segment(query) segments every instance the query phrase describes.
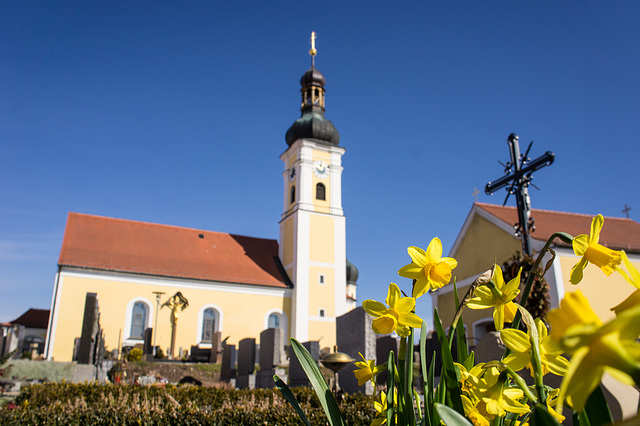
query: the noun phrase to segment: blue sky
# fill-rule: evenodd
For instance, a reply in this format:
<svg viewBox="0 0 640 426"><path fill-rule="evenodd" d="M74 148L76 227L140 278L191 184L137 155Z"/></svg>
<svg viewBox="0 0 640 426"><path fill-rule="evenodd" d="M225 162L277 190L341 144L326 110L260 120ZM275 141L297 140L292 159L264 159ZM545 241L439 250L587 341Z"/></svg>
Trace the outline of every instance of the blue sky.
<svg viewBox="0 0 640 426"><path fill-rule="evenodd" d="M411 245L425 247L434 235L440 237L447 253L474 202L473 190L503 175L498 161L508 161L506 137L518 132L523 148L533 139L532 158L550 150L556 153L556 163L536 173L534 182L542 191L531 189L532 207L622 217L624 204L631 206L631 219L640 219L638 168L640 123L640 3L633 1L462 1L334 2L4 1L0 7L0 321L12 320L30 307L49 308L66 215L70 211L276 239L283 198L280 154L286 149L285 131L299 115L299 78L309 66L309 32L318 32L316 66L326 77L326 116L338 127L344 148L343 203L347 220L347 254L360 271L358 299L383 299L391 280L408 292L410 283L395 272L410 260L405 249ZM491 197L481 192L477 201L502 204L503 191ZM428 300L419 299L419 312L428 317Z"/></svg>

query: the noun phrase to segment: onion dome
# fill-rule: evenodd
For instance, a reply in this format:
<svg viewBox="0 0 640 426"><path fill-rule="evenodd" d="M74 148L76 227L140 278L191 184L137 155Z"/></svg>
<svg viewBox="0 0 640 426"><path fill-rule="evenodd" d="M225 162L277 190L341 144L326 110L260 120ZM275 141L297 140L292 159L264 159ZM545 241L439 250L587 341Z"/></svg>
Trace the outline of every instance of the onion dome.
<svg viewBox="0 0 640 426"><path fill-rule="evenodd" d="M358 278L358 270L354 264L352 264L347 258L346 263L346 281L348 285L357 285L356 282Z"/></svg>
<svg viewBox="0 0 640 426"><path fill-rule="evenodd" d="M340 135L332 122L324 117L325 105L325 77L313 66L305 72L300 80L302 100L301 107L301 117L293 123L286 133L285 138L289 147L298 139L307 139L335 146L339 145Z"/></svg>

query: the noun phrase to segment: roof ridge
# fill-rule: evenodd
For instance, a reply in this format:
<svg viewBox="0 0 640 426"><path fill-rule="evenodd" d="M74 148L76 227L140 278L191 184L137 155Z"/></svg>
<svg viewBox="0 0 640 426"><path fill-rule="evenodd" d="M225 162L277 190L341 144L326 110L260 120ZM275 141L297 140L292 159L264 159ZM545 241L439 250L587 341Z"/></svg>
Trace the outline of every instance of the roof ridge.
<svg viewBox="0 0 640 426"><path fill-rule="evenodd" d="M532 211L544 212L556 214L563 214L575 216L581 216L593 218L597 215L592 214L582 213L578 213L555 210L536 208L531 208ZM506 209L516 209L516 206L502 206L495 204L479 202L473 202L481 207L486 206L499 208ZM603 216L604 218L610 220L627 220L633 222L635 222L632 218L624 218L613 216Z"/></svg>
<svg viewBox="0 0 640 426"><path fill-rule="evenodd" d="M243 235L202 229L184 226L173 225L136 220L133 219L117 218L99 215L90 214L74 212L68 212L68 217L74 216L108 220L110 221L128 223L145 225L153 227L160 227L177 229L182 230L190 230L198 232L204 232L213 234L226 235L234 237L238 237L249 238L257 240L274 241L278 242L276 239Z"/></svg>

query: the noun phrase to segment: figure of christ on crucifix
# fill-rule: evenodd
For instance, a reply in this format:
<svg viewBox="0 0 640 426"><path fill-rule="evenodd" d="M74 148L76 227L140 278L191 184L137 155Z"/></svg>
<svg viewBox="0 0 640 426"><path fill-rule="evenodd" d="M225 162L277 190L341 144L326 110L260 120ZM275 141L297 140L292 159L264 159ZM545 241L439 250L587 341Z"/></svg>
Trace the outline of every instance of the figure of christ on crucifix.
<svg viewBox="0 0 640 426"><path fill-rule="evenodd" d="M175 346L177 330L177 324L180 311L185 310L188 306L188 300L180 293L182 292L177 292L174 296L170 297L162 306L162 308L166 306L171 309L171 313L170 320L172 326L171 335L170 356L173 360L174 356Z"/></svg>

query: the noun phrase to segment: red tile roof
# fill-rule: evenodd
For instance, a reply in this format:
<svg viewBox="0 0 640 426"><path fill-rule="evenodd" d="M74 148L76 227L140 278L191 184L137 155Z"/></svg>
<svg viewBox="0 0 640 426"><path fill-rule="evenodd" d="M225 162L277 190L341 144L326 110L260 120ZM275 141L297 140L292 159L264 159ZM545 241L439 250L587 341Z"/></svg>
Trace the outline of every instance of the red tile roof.
<svg viewBox="0 0 640 426"><path fill-rule="evenodd" d="M592 219L596 215L590 215L544 210L532 209L532 216L535 221L535 232L531 233L532 238L546 242L549 237L555 232L565 232L575 237L580 234L589 234ZM624 250L628 252L640 253L640 223L627 218L605 217L604 224L600 234L599 243L613 249ZM501 206L483 203L475 203L476 206L486 211L511 226L518 222L518 215L515 207ZM560 240L556 240L557 245L565 245Z"/></svg>
<svg viewBox="0 0 640 426"><path fill-rule="evenodd" d="M22 325L29 328L37 328L46 329L48 325L50 311L43 309L37 309L31 308L16 319L10 322L10 324L17 324Z"/></svg>
<svg viewBox="0 0 640 426"><path fill-rule="evenodd" d="M278 242L274 240L257 238L157 224L74 213L69 213L58 265L102 270L199 280L249 284L285 288L289 286L280 272L278 257Z"/></svg>

